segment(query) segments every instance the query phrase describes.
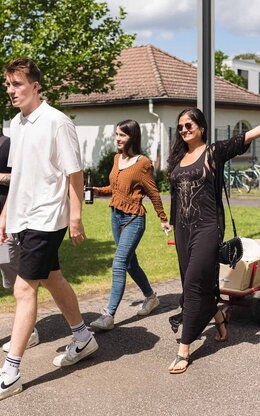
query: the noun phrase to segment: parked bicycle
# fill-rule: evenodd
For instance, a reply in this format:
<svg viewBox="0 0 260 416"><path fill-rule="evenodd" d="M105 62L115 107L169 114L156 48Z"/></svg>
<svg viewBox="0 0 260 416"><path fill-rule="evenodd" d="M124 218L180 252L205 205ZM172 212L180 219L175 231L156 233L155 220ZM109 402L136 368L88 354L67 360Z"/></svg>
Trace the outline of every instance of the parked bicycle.
<svg viewBox="0 0 260 416"><path fill-rule="evenodd" d="M251 168L246 169L245 172L251 179L251 187L254 188L259 188L260 186L260 165L253 164Z"/></svg>
<svg viewBox="0 0 260 416"><path fill-rule="evenodd" d="M227 187L230 183L230 187L233 188L237 189L239 193L245 192L248 193L250 192L252 185L252 181L250 177L245 171L239 170L230 170L230 172L229 173L227 169L225 169L224 174L224 179L227 185Z"/></svg>

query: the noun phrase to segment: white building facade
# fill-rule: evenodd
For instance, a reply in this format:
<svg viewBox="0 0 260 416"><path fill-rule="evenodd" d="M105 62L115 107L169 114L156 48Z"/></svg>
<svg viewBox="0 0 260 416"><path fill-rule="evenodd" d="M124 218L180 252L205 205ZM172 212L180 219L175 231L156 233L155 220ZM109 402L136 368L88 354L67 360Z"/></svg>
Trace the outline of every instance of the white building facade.
<svg viewBox="0 0 260 416"><path fill-rule="evenodd" d="M235 59L229 58L225 60L224 59L223 64L226 65L239 75L243 77L245 81L245 88L252 92L256 94L260 94L260 64L255 62L255 60L251 60Z"/></svg>

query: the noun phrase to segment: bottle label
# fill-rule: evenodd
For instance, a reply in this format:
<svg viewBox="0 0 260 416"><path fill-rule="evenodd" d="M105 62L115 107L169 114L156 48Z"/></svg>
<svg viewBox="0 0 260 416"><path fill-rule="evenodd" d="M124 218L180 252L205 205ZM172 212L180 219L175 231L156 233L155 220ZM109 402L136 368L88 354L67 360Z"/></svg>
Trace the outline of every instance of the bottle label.
<svg viewBox="0 0 260 416"><path fill-rule="evenodd" d="M85 201L90 201L91 199L91 190L86 190L85 193Z"/></svg>

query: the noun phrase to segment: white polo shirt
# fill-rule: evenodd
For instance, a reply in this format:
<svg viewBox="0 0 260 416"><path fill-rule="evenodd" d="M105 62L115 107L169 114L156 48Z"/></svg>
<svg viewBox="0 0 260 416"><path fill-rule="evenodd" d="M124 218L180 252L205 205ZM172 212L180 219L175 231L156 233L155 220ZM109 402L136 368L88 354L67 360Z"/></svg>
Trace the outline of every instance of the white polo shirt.
<svg viewBox="0 0 260 416"><path fill-rule="evenodd" d="M75 127L71 120L64 114L43 101L39 107L25 118L21 113L17 114L11 122L10 129L11 144L8 164L12 169L11 181L8 195L7 218L7 233L16 233L28 228L41 231L55 231L66 227L69 223L68 175L82 170L79 145Z"/></svg>

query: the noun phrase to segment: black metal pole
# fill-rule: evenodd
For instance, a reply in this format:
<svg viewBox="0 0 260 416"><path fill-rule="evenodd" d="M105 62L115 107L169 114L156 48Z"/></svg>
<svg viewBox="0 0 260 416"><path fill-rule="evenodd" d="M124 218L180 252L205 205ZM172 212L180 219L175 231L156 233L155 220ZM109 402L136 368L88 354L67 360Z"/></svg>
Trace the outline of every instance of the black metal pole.
<svg viewBox="0 0 260 416"><path fill-rule="evenodd" d="M231 166L231 161L229 158L228 163L228 195L230 198L231 194L231 178L230 174ZM228 140L231 138L231 126L229 125L227 126Z"/></svg>
<svg viewBox="0 0 260 416"><path fill-rule="evenodd" d="M202 0L202 27L203 31L202 42L202 96L203 106L202 110L204 114L207 121L208 127L208 143L211 143L212 121L212 34L211 19L212 13L212 4L211 0Z"/></svg>

